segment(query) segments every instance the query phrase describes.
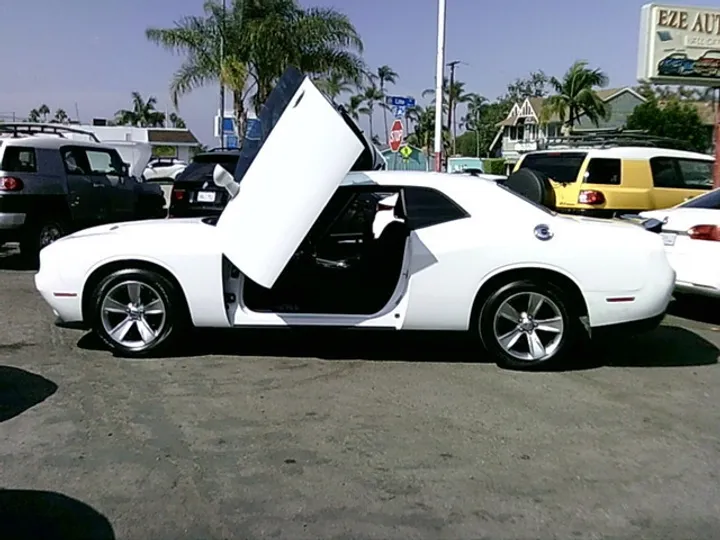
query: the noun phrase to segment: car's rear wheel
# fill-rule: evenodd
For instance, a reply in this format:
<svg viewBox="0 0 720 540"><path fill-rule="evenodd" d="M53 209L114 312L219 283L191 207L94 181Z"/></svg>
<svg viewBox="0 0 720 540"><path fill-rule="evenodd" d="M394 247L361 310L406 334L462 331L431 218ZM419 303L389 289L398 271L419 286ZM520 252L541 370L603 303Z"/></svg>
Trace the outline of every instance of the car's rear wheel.
<svg viewBox="0 0 720 540"><path fill-rule="evenodd" d="M487 299L482 308L477 322L480 336L487 350L496 358L499 366L515 369L533 369L555 365L566 360L582 339L584 329L574 305L562 291L551 283L539 283L529 280L521 280L503 285Z"/></svg>
<svg viewBox="0 0 720 540"><path fill-rule="evenodd" d="M121 356L134 357L144 357L159 354L166 351L177 341L187 324L186 311L181 292L176 286L163 276L155 272L142 269L123 269L110 274L101 281L96 288L92 298L92 326L95 332L108 347Z"/></svg>
<svg viewBox="0 0 720 540"><path fill-rule="evenodd" d="M55 218L48 218L35 223L31 223L21 239L20 244L20 249L23 258L37 260L40 250L46 247L62 237L67 233L67 227L63 221Z"/></svg>

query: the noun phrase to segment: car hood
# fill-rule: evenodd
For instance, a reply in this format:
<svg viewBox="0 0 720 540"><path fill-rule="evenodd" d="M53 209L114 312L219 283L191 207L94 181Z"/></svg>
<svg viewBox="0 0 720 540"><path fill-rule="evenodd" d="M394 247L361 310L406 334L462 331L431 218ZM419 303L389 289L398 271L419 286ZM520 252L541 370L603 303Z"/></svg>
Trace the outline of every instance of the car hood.
<svg viewBox="0 0 720 540"><path fill-rule="evenodd" d="M93 236L135 235L145 238L156 236L166 237L171 236L182 237L183 233L190 229L205 228L209 231L213 231L213 226L205 222L208 218L192 218L158 219L116 223L97 226L85 229L59 239L55 243Z"/></svg>

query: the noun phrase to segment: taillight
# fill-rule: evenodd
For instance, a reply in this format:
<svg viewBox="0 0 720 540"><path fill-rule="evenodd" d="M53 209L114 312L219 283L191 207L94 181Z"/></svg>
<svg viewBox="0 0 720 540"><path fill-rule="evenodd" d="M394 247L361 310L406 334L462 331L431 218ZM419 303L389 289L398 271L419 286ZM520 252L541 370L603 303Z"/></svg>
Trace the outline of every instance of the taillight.
<svg viewBox="0 0 720 540"><path fill-rule="evenodd" d="M172 192L172 196L173 200L179 201L184 199L185 197L186 191L183 189L174 189Z"/></svg>
<svg viewBox="0 0 720 540"><path fill-rule="evenodd" d="M578 201L579 204L584 204L593 205L602 204L605 202L605 198L602 192L593 190L583 190L579 192Z"/></svg>
<svg viewBox="0 0 720 540"><path fill-rule="evenodd" d="M715 225L698 225L693 227L688 230L688 235L691 239L704 240L716 241L720 241L720 227Z"/></svg>
<svg viewBox="0 0 720 540"><path fill-rule="evenodd" d="M0 177L0 191L19 191L23 189L23 183L20 179L13 177L9 177Z"/></svg>

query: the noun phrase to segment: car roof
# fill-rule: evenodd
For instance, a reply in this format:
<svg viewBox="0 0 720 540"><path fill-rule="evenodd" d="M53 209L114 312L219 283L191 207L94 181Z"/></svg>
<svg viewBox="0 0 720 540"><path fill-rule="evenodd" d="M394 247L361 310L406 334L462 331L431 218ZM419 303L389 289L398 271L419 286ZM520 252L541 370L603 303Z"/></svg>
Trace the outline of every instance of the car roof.
<svg viewBox="0 0 720 540"><path fill-rule="evenodd" d="M110 146L90 141L80 141L61 137L43 136L28 136L26 137L0 137L0 142L1 140L4 146L14 146L29 147L47 149L58 149L64 146L79 146L96 148L106 150L114 149Z"/></svg>
<svg viewBox="0 0 720 540"><path fill-rule="evenodd" d="M546 150L529 152L524 155L536 155L566 153L579 153L588 154L589 157L608 157L622 159L649 159L655 157L662 157L681 158L699 160L714 161L713 157L709 155L696 152L653 147L636 147L628 146L624 147L618 146L619 147L599 148L561 148L550 150Z"/></svg>

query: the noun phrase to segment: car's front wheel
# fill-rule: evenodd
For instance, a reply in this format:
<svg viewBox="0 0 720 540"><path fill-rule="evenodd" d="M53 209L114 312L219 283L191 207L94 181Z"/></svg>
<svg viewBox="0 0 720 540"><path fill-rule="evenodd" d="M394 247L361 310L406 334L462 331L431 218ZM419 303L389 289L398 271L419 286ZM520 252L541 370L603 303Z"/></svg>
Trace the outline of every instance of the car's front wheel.
<svg viewBox="0 0 720 540"><path fill-rule="evenodd" d="M92 298L93 312L93 329L103 342L115 352L122 356L141 357L158 354L165 351L176 342L186 326L187 318L181 291L165 277L155 272L143 269L123 269L114 272L103 279L96 288Z"/></svg>
<svg viewBox="0 0 720 540"><path fill-rule="evenodd" d="M581 341L584 329L574 305L562 290L550 283L538 283L528 280L521 280L506 284L492 294L483 305L477 322L480 336L487 350L496 358L499 365L514 369L533 369L547 366L564 360Z"/></svg>

